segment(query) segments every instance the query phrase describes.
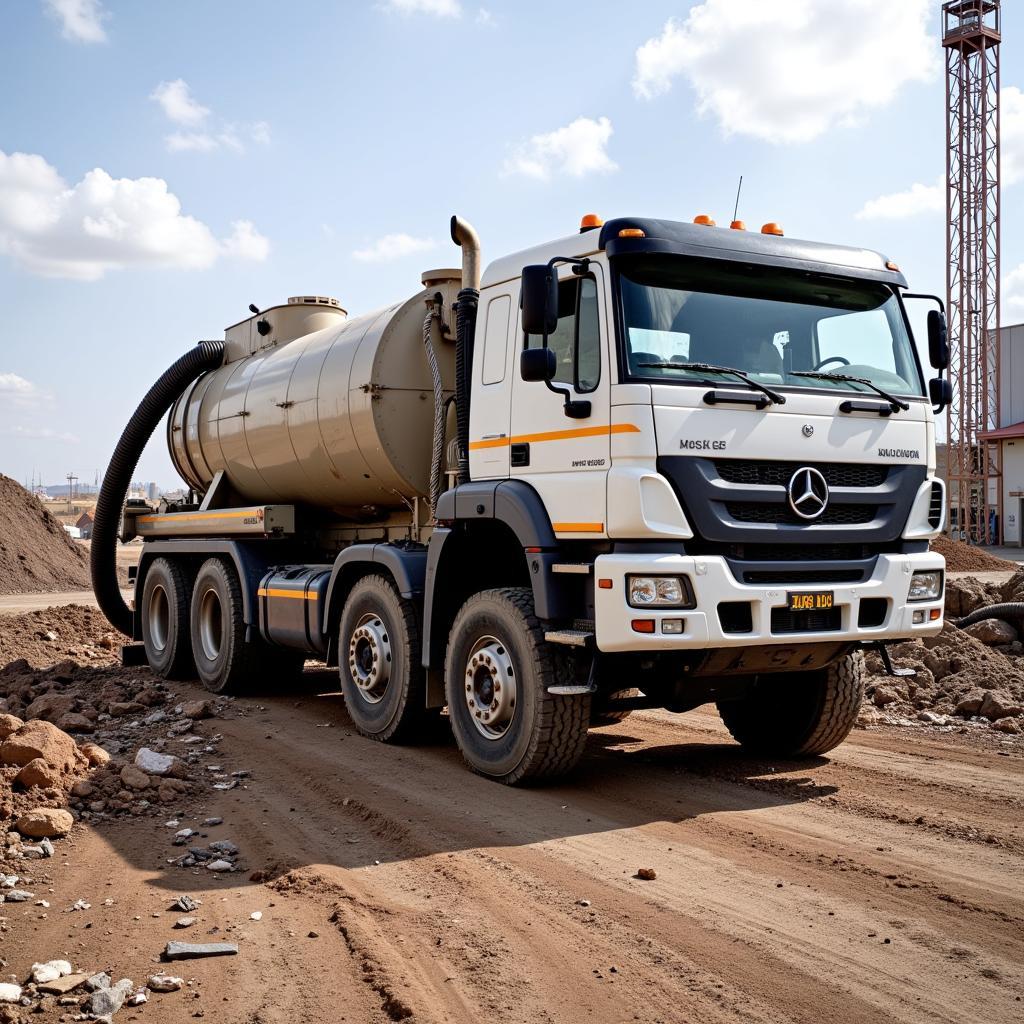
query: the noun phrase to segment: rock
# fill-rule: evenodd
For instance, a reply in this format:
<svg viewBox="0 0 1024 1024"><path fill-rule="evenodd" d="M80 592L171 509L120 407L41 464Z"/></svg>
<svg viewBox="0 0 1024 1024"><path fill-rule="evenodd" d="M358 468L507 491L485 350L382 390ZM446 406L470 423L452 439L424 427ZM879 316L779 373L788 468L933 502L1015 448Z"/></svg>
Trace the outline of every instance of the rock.
<svg viewBox="0 0 1024 1024"><path fill-rule="evenodd" d="M127 788L135 790L143 790L149 788L151 784L150 776L134 765L127 765L121 770L120 777L122 782Z"/></svg>
<svg viewBox="0 0 1024 1024"><path fill-rule="evenodd" d="M11 714L0 714L0 741L4 740L10 735L22 727L24 723L21 719Z"/></svg>
<svg viewBox="0 0 1024 1024"><path fill-rule="evenodd" d="M138 693L135 698L137 702L147 707L151 707L165 702L166 698L156 687L150 686Z"/></svg>
<svg viewBox="0 0 1024 1024"><path fill-rule="evenodd" d="M225 856L235 856L239 851L238 845L229 840L218 840L208 844L210 849Z"/></svg>
<svg viewBox="0 0 1024 1024"><path fill-rule="evenodd" d="M188 895L182 895L176 900L170 909L179 910L188 913L192 912L198 909L200 903Z"/></svg>
<svg viewBox="0 0 1024 1024"><path fill-rule="evenodd" d="M196 922L196 918L192 917L181 917L175 921L174 928L179 929L185 929L194 926Z"/></svg>
<svg viewBox="0 0 1024 1024"><path fill-rule="evenodd" d="M18 1003L22 995L22 989L20 985L10 983L0 982L0 1003Z"/></svg>
<svg viewBox="0 0 1024 1024"><path fill-rule="evenodd" d="M62 837L69 834L74 824L74 819L70 812L56 808L36 808L22 815L15 824L17 831L32 838L55 837Z"/></svg>
<svg viewBox="0 0 1024 1024"><path fill-rule="evenodd" d="M34 893L24 890L14 889L10 889L3 894L7 902L26 902L34 898Z"/></svg>
<svg viewBox="0 0 1024 1024"><path fill-rule="evenodd" d="M642 867L639 868L634 877L644 880L655 880L657 876L655 869Z"/></svg>
<svg viewBox="0 0 1024 1024"><path fill-rule="evenodd" d="M38 984L46 983L73 974L72 964L65 960L53 960L46 963L33 963L31 970L31 976L33 981Z"/></svg>
<svg viewBox="0 0 1024 1024"><path fill-rule="evenodd" d="M988 692L979 688L975 688L958 701L955 707L956 713L965 717L969 717L978 714Z"/></svg>
<svg viewBox="0 0 1024 1024"><path fill-rule="evenodd" d="M203 821L203 827L213 827L222 824L224 819L221 817L209 817Z"/></svg>
<svg viewBox="0 0 1024 1024"><path fill-rule="evenodd" d="M84 715L76 712L70 712L60 717L58 721L58 727L69 733L92 733L95 729L95 723Z"/></svg>
<svg viewBox="0 0 1024 1024"><path fill-rule="evenodd" d="M965 632L981 642L990 646L1012 643L1018 639L1018 631L1010 624L1000 619L994 618L988 618L975 623L965 628Z"/></svg>
<svg viewBox="0 0 1024 1024"><path fill-rule="evenodd" d="M1000 598L994 589L991 593L986 586L974 577L960 577L954 578L947 575L945 586L945 602L946 614L952 618L962 617L985 605L996 603Z"/></svg>
<svg viewBox="0 0 1024 1024"><path fill-rule="evenodd" d="M127 1004L130 1006L137 1006L142 1005L148 1002L148 997L147 992L143 989L139 989L127 999Z"/></svg>
<svg viewBox="0 0 1024 1024"><path fill-rule="evenodd" d="M150 775L162 776L166 775L171 771L178 759L172 755L161 754L143 746L137 753L135 759L135 765L144 772Z"/></svg>
<svg viewBox="0 0 1024 1024"><path fill-rule="evenodd" d="M111 1016L119 1010L128 994L132 992L134 986L130 979L122 979L110 987L95 990L84 1002L83 1007L86 1011L95 1017Z"/></svg>
<svg viewBox="0 0 1024 1024"><path fill-rule="evenodd" d="M60 773L42 758L35 758L22 767L15 778L16 782L27 788L33 787L48 788L58 787L60 780Z"/></svg>
<svg viewBox="0 0 1024 1024"><path fill-rule="evenodd" d="M263 915L261 911L255 911L250 914L250 920L256 921L260 921Z"/></svg>
<svg viewBox="0 0 1024 1024"><path fill-rule="evenodd" d="M69 770L76 765L80 756L73 739L50 722L35 720L26 723L0 743L0 764L22 766L37 758L41 758L58 770Z"/></svg>
<svg viewBox="0 0 1024 1024"><path fill-rule="evenodd" d="M48 994L59 995L64 995L83 985L87 979L87 975L83 973L69 973L68 975L61 977L49 982L43 983L38 986L40 991Z"/></svg>
<svg viewBox="0 0 1024 1024"><path fill-rule="evenodd" d="M92 783L86 780L80 780L71 787L71 795L80 799L86 799L92 796L95 792L95 788Z"/></svg>
<svg viewBox="0 0 1024 1024"><path fill-rule="evenodd" d="M16 676L29 673L32 671L27 659L19 658L4 665L0 670L0 678Z"/></svg>
<svg viewBox="0 0 1024 1024"><path fill-rule="evenodd" d="M978 713L983 716L993 721L1007 716L1013 716L1021 714L1024 710L1020 703L1012 698L1009 694L1001 690L988 690L985 695Z"/></svg>
<svg viewBox="0 0 1024 1024"><path fill-rule="evenodd" d="M108 713L114 717L123 717L138 713L144 710L144 705L134 702L117 702L115 701L108 704Z"/></svg>
<svg viewBox="0 0 1024 1024"><path fill-rule="evenodd" d="M147 986L151 991L158 992L172 992L181 989L184 983L183 979L178 977L167 974L158 974L148 977Z"/></svg>
<svg viewBox="0 0 1024 1024"><path fill-rule="evenodd" d="M233 864L229 861L222 859L216 859L206 864L207 870L218 872L227 872L233 870Z"/></svg>
<svg viewBox="0 0 1024 1024"><path fill-rule="evenodd" d="M41 695L30 703L26 710L26 719L40 719L55 723L64 715L72 711L76 702L75 698L70 695L51 692Z"/></svg>
<svg viewBox="0 0 1024 1024"><path fill-rule="evenodd" d="M995 730L1010 734L1018 734L1022 732L1020 724L1016 718L1008 716L997 719L991 723L991 728Z"/></svg>
<svg viewBox="0 0 1024 1024"><path fill-rule="evenodd" d="M104 749L96 743L87 742L80 745L80 751L88 760L90 766L97 767L105 765L109 763L111 759L111 755Z"/></svg>
<svg viewBox="0 0 1024 1024"><path fill-rule="evenodd" d="M930 710L922 710L918 715L918 720L926 724L937 725L943 725L947 724L946 715L938 714Z"/></svg>
<svg viewBox="0 0 1024 1024"><path fill-rule="evenodd" d="M109 988L112 982L111 977L105 972L101 972L89 977L85 981L85 987L90 991L96 991Z"/></svg>
<svg viewBox="0 0 1024 1024"><path fill-rule="evenodd" d="M898 700L899 696L897 692L891 688L883 685L875 687L872 699L876 706L883 707Z"/></svg>
<svg viewBox="0 0 1024 1024"><path fill-rule="evenodd" d="M184 702L176 707L175 713L185 718L196 720L209 718L215 716L215 708L212 701L203 699Z"/></svg>
<svg viewBox="0 0 1024 1024"><path fill-rule="evenodd" d="M168 960L172 960L209 957L225 955L237 955L239 950L237 944L229 943L204 943L198 944L170 941L165 948L164 957Z"/></svg>

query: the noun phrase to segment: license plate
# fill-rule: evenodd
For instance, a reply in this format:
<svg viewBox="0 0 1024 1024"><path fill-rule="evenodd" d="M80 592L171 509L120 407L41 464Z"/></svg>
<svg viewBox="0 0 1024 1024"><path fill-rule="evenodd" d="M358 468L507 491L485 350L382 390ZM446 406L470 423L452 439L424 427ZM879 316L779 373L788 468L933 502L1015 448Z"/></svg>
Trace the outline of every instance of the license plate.
<svg viewBox="0 0 1024 1024"><path fill-rule="evenodd" d="M795 611L811 611L832 609L834 605L834 591L816 591L814 592L788 592L787 596L788 602L788 610Z"/></svg>

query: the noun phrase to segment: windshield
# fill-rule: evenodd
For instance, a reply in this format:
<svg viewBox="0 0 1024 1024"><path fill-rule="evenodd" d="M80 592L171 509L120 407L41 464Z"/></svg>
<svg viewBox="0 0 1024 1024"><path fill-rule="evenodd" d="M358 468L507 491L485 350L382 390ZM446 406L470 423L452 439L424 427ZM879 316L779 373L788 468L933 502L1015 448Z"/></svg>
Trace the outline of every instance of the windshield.
<svg viewBox="0 0 1024 1024"><path fill-rule="evenodd" d="M664 364L704 363L739 369L764 385L870 391L861 384L801 377L803 371L865 378L891 394L922 396L923 384L897 297L886 284L774 268L647 255L618 261L628 371L631 376L663 382L724 382L702 370Z"/></svg>

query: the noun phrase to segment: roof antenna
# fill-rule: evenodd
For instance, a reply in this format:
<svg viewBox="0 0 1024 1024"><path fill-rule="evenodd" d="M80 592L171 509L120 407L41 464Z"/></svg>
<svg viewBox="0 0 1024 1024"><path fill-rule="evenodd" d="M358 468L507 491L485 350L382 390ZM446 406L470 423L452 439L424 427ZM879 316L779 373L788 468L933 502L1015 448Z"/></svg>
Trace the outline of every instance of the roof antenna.
<svg viewBox="0 0 1024 1024"><path fill-rule="evenodd" d="M743 225L738 219L738 210L743 179L742 173L739 178L734 209L734 213L731 227L742 229Z"/></svg>

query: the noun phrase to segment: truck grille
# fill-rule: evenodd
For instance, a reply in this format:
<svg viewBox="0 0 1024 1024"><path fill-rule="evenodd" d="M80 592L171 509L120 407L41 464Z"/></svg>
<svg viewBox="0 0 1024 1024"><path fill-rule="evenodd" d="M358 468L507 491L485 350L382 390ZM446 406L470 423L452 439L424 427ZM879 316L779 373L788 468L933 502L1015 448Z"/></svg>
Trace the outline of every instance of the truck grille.
<svg viewBox="0 0 1024 1024"><path fill-rule="evenodd" d="M803 526L812 524L796 515L787 504L771 504L732 502L726 502L727 513L737 522L746 523ZM813 524L830 525L856 525L870 522L875 518L876 507L872 505L858 504L830 504L822 515L813 520Z"/></svg>
<svg viewBox="0 0 1024 1024"><path fill-rule="evenodd" d="M878 487L886 481L889 467L884 465L833 463L804 463L798 462L737 459L716 459L713 464L720 478L729 483L766 486L787 486L795 472L802 468L812 467L822 473L829 487L858 488Z"/></svg>
<svg viewBox="0 0 1024 1024"><path fill-rule="evenodd" d="M770 585L774 584L785 585L837 583L858 583L864 580L864 571L859 568L846 569L820 570L786 569L741 570L742 583L751 584Z"/></svg>
<svg viewBox="0 0 1024 1024"><path fill-rule="evenodd" d="M836 631L841 629L841 609L837 608L821 611L793 611L783 608L773 608L771 614L771 634L787 634Z"/></svg>

